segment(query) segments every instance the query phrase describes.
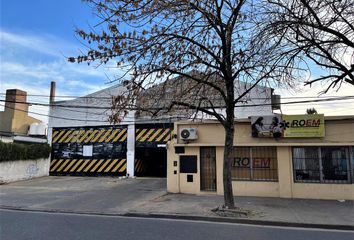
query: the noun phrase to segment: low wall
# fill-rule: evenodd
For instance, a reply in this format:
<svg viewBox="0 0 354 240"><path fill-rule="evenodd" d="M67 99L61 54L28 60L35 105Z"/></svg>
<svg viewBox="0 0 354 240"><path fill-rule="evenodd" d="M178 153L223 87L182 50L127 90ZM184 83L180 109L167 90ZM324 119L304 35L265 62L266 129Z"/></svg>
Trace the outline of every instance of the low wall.
<svg viewBox="0 0 354 240"><path fill-rule="evenodd" d="M314 184L308 183L294 183L292 186L292 190L293 198L299 198L318 199L341 200L339 199L350 200L354 200L354 184L320 184L312 183Z"/></svg>
<svg viewBox="0 0 354 240"><path fill-rule="evenodd" d="M43 159L30 160L26 160L6 161L0 162L0 183L7 183L21 180L25 180L38 177L47 176L49 175L50 158L41 158Z"/></svg>
<svg viewBox="0 0 354 240"><path fill-rule="evenodd" d="M233 195L236 196L246 196L265 197L279 197L279 183L277 182L270 182L244 181L232 181L233 189ZM217 194L223 195L223 191L220 191L221 192Z"/></svg>

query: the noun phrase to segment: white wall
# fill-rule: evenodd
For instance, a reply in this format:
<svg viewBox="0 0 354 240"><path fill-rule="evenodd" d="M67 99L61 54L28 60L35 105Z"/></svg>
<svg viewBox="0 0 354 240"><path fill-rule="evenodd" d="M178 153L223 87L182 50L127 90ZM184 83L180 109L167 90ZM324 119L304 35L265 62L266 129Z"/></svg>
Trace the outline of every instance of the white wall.
<svg viewBox="0 0 354 240"><path fill-rule="evenodd" d="M13 141L13 137L3 136L0 135L0 141L4 142L5 143L12 143Z"/></svg>
<svg viewBox="0 0 354 240"><path fill-rule="evenodd" d="M125 89L124 87L117 85L82 97L71 100L65 101L56 101L49 111L50 115L49 120L48 126L50 130L54 127L69 127L90 126L94 126L111 125L108 120L109 117L112 113L110 109L112 105L111 97L120 95L124 93ZM128 124L134 120L134 116L130 112L121 123L123 125ZM78 108L71 108L68 106L83 106ZM69 119L62 119L67 118Z"/></svg>
<svg viewBox="0 0 354 240"><path fill-rule="evenodd" d="M249 116L260 115L268 115L272 113L271 101L272 89L268 87L259 86L255 86L242 100L248 102L237 103L235 109L235 118L248 118ZM235 98L236 98L244 93L246 89L250 88L251 84L249 84L242 82L235 82ZM259 105L261 106L244 107L248 105Z"/></svg>
<svg viewBox="0 0 354 240"><path fill-rule="evenodd" d="M31 160L26 160L8 161L0 162L0 183L5 183L17 181L21 180L25 180L38 177L47 176L49 175L50 158L41 158L43 159Z"/></svg>
<svg viewBox="0 0 354 240"><path fill-rule="evenodd" d="M271 98L272 93L272 89L268 87L255 86L240 102L236 104L235 111L235 118L240 119L247 118L251 116L259 116L270 115L273 113L271 103L272 103ZM243 94L250 85L242 82L235 82L235 98ZM196 119L215 119L214 117L206 115L206 114L199 112ZM225 109L217 109L216 111L220 114L226 116Z"/></svg>

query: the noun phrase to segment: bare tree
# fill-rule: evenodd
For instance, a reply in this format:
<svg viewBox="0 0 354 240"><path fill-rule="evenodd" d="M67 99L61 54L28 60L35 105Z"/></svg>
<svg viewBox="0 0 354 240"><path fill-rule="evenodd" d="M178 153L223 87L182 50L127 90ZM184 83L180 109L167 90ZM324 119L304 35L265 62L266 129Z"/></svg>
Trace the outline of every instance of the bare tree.
<svg viewBox="0 0 354 240"><path fill-rule="evenodd" d="M304 61L302 65L308 64L309 68L314 68L308 63L313 62L322 70L322 74L306 81L305 84L311 85L316 82L325 82L327 86L323 92L327 92L330 88L334 88L338 89L344 82L354 85L354 0L348 0L267 0L269 4L267 6L268 23L267 30L273 36L281 40L288 46L289 50L292 49L293 58L299 60ZM317 69L312 69L314 73Z"/></svg>
<svg viewBox="0 0 354 240"><path fill-rule="evenodd" d="M245 99L256 86L266 86L271 80L281 81L282 70L288 63L283 58L282 51L274 40L254 41L260 22L265 21L257 12L258 6L251 1L243 0L129 0L103 1L87 0L94 8L100 22L89 32L78 29L77 34L87 42L90 47L86 53L79 56L68 58L72 62L89 62L97 61L104 64L112 60L125 69L127 74L131 74L131 79L126 80L128 75L119 78L127 87L128 93L114 99L113 109L115 113L111 118L118 122L128 109L144 110L155 116L162 113L177 111L194 112L201 112L217 119L225 128L225 141L223 171L224 197L226 207L233 208L234 204L231 176L231 164L234 142L234 127L235 105Z"/></svg>
<svg viewBox="0 0 354 240"><path fill-rule="evenodd" d="M314 108L310 108L306 109L306 114L310 115L314 114L318 114L317 110Z"/></svg>

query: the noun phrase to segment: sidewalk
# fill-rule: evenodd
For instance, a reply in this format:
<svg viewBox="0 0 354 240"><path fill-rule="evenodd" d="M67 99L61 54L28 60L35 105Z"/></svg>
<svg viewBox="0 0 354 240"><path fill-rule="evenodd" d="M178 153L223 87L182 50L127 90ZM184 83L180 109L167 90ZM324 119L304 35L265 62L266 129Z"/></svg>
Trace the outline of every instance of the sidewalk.
<svg viewBox="0 0 354 240"><path fill-rule="evenodd" d="M310 224L308 225L350 226L354 229L354 201L349 201L341 202L333 200L316 200L294 199L268 198L254 197L235 197L235 205L241 209L251 212L247 217L237 217L237 219L242 219L253 220L259 222L277 222L281 225L291 225ZM223 196L207 195L200 196L184 194L167 194L139 206L139 208L133 211L137 213L157 215L197 216L214 218L216 217L220 218L219 214L212 212L212 209L223 203Z"/></svg>
<svg viewBox="0 0 354 240"><path fill-rule="evenodd" d="M226 222L233 222L268 225L315 227L338 229L349 229L354 230L354 201L320 200L290 199L251 197L235 197L235 203L238 208L249 213L248 215L226 215L211 210L223 204L223 196L209 195L166 194L166 179L128 179L106 178L64 177L46 177L42 178L8 184L0 185L0 208L35 211L63 212L70 213L133 216L191 219Z"/></svg>

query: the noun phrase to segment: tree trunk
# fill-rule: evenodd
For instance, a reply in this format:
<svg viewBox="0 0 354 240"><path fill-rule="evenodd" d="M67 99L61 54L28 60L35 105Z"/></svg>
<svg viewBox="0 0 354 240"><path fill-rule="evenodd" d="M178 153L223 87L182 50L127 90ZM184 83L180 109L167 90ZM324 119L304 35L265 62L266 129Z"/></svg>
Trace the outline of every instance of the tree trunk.
<svg viewBox="0 0 354 240"><path fill-rule="evenodd" d="M231 166L233 155L233 151L234 129L234 123L232 120L232 123L229 123L224 126L225 132L225 140L224 153L223 172L223 176L224 198L224 202L226 207L229 208L233 208L235 207L234 203L233 192L231 174Z"/></svg>

